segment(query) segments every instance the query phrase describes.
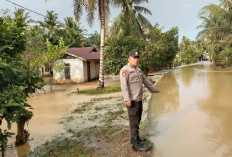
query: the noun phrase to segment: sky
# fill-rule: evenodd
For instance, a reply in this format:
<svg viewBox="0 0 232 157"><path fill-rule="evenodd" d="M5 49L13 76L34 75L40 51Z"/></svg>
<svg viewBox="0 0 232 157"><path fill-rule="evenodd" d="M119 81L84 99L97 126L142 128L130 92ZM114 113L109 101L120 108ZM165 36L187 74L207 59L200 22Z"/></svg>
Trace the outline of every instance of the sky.
<svg viewBox="0 0 232 157"><path fill-rule="evenodd" d="M200 30L195 28L202 22L198 15L202 7L209 4L219 4L219 0L149 0L149 3L143 4L143 6L149 9L152 13L152 15L146 15L146 17L153 25L157 23L161 26L163 26L165 31L173 27L177 26L179 29L179 42L184 35L194 41L197 35ZM54 10L54 12L58 14L58 20L62 22L64 18L69 16L73 16L73 0L48 0L46 3L45 0L9 0L37 12L45 16L48 9L49 11ZM81 24L80 24L82 28L86 29L86 33L92 33L95 31L100 32L100 25L97 12L96 13L96 18L94 24L90 27L86 20L86 14L84 13L80 20ZM5 0L0 0L0 9L8 9L13 12L16 6L10 3ZM111 7L111 12L110 21L120 13L120 8L115 8ZM35 20L43 20L43 17L33 13L30 13L31 18Z"/></svg>

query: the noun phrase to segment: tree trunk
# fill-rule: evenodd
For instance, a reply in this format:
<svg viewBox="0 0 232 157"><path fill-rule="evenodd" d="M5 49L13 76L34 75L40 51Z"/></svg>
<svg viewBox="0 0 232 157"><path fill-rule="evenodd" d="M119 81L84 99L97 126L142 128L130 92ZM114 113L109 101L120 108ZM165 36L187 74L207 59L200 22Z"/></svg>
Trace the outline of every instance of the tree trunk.
<svg viewBox="0 0 232 157"><path fill-rule="evenodd" d="M17 131L16 142L16 146L18 146L24 144L26 142L25 137L24 130L25 122L18 122L17 125Z"/></svg>
<svg viewBox="0 0 232 157"><path fill-rule="evenodd" d="M104 0L100 0L100 9L99 7L100 16L101 30L100 32L101 36L100 51L100 62L99 77L99 81L97 89L105 88L104 87L104 52L105 36L105 10L104 5L105 7Z"/></svg>
<svg viewBox="0 0 232 157"><path fill-rule="evenodd" d="M30 135L28 131L24 129L26 121L21 119L18 123L17 121L17 131L16 142L16 146L23 145L28 139L29 135Z"/></svg>
<svg viewBox="0 0 232 157"><path fill-rule="evenodd" d="M18 122L17 125L17 131L16 142L16 146L23 145L26 141L26 137L24 131L25 122Z"/></svg>
<svg viewBox="0 0 232 157"><path fill-rule="evenodd" d="M50 82L50 91L52 91L51 66L49 65L49 82ZM50 63L49 63L50 64Z"/></svg>

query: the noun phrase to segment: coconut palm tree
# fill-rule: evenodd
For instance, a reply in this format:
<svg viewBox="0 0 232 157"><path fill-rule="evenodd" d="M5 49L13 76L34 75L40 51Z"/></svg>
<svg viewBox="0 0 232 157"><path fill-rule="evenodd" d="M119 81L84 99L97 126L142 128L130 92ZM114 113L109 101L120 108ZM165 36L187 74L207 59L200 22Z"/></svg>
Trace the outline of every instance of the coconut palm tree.
<svg viewBox="0 0 232 157"><path fill-rule="evenodd" d="M106 21L109 17L109 5L110 1L108 0L74 0L74 14L77 21L79 21L81 16L83 12L83 9L84 7L87 12L87 20L91 26L93 24L95 12L97 10L99 15L100 23L100 33L101 37L100 48L100 64L99 77L99 81L97 89L105 88L104 87L104 54L105 36L105 27Z"/></svg>
<svg viewBox="0 0 232 157"><path fill-rule="evenodd" d="M204 21L203 22L202 24L197 27L202 29L198 35L198 38L205 39L207 39L213 42L213 43L217 43L226 39L232 37L232 1L230 0L220 0L221 3L219 5L213 4L208 5L202 8L201 12L199 14L200 18Z"/></svg>
<svg viewBox="0 0 232 157"><path fill-rule="evenodd" d="M55 39L55 34L57 30L61 27L61 23L58 22L58 14L53 11L47 11L47 14L45 19L44 17L44 21L38 21L38 22L40 25L41 26L45 29L46 35L46 36L49 40L51 42L54 44L57 42L58 44L59 38L57 39Z"/></svg>
<svg viewBox="0 0 232 157"><path fill-rule="evenodd" d="M151 15L152 14L151 11L144 7L140 6L139 5L145 2L148 2L148 0L126 0L120 1L122 0L117 0L116 3L117 5L122 7L122 12L115 18L113 22L110 30L110 34L115 35L120 33L118 32L123 32L126 34L130 32L130 28L133 28L137 35L144 35L144 31L146 31L146 29L152 29L153 27L151 23L144 17L143 13Z"/></svg>
<svg viewBox="0 0 232 157"><path fill-rule="evenodd" d="M64 20L65 24L63 25L63 29L59 29L57 32L58 36L62 36L66 46L71 47L69 48L76 47L80 47L84 46L84 38L83 31L80 27L77 22L76 23L72 17L66 17Z"/></svg>

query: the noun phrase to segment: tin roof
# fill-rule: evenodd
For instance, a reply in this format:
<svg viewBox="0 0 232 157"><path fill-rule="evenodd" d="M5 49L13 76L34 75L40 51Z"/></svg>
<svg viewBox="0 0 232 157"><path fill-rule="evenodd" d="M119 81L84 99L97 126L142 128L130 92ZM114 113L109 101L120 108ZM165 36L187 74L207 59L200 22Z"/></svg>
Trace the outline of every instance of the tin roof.
<svg viewBox="0 0 232 157"><path fill-rule="evenodd" d="M70 48L68 52L69 53L78 57L80 57L87 60L99 60L100 58L100 52L95 49L95 47L82 47L78 48Z"/></svg>

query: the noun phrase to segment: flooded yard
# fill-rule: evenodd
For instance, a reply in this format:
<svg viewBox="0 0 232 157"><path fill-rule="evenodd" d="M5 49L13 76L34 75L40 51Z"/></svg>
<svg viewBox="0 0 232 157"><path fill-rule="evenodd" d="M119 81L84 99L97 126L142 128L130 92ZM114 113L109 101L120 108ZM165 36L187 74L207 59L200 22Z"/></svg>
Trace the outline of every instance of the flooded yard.
<svg viewBox="0 0 232 157"><path fill-rule="evenodd" d="M28 152L46 141L51 139L56 136L66 133L64 126L61 122L66 116L68 114L77 107L77 104L84 102L90 101L94 96L74 94L73 92L77 91L77 87L80 90L89 89L93 89L97 87L98 80L93 81L82 84L71 84L57 85L53 85L53 92L48 91L50 90L49 85L45 86L46 93L40 91L36 94L31 95L28 99L28 103L33 107L33 113L34 115L27 125L26 124L25 129L29 131L30 135L29 137L29 141L25 144L21 146L17 147L14 146L15 136L8 142L14 147L12 149L8 149L6 153L6 157L21 157L25 156ZM114 79L110 79L110 81L106 81L105 86L113 85L119 85L118 77ZM11 131L12 132L16 133L16 126L17 125L13 124ZM6 126L6 124L2 126Z"/></svg>

